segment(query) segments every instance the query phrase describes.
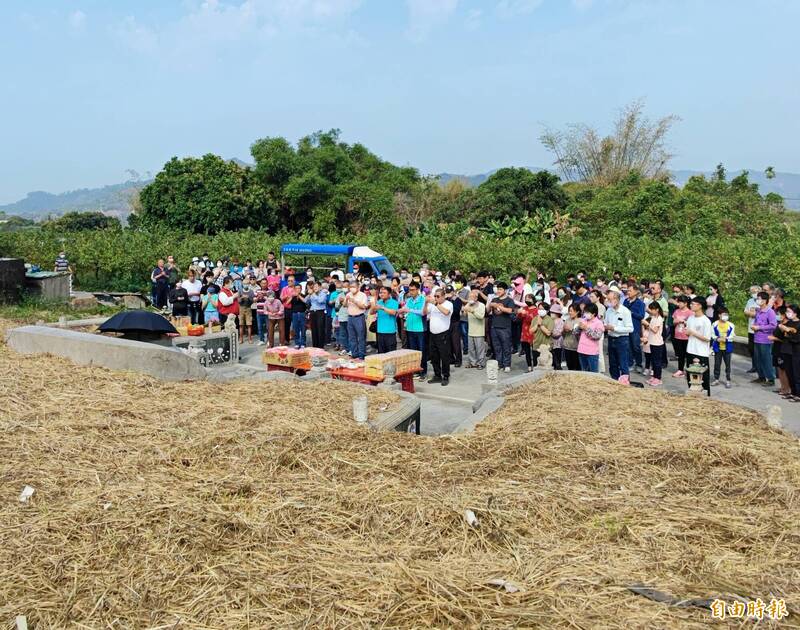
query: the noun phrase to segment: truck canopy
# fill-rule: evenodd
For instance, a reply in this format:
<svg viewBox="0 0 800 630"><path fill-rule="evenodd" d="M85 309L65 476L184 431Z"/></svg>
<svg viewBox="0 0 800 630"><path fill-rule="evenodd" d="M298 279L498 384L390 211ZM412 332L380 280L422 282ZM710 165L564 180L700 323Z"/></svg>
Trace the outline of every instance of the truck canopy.
<svg viewBox="0 0 800 630"><path fill-rule="evenodd" d="M316 244L301 243L297 244L285 244L281 246L280 254L298 254L310 256L316 255L331 256L348 256L352 255L354 249L370 249L368 248L361 248L354 245L340 244ZM380 256L378 253L374 255Z"/></svg>

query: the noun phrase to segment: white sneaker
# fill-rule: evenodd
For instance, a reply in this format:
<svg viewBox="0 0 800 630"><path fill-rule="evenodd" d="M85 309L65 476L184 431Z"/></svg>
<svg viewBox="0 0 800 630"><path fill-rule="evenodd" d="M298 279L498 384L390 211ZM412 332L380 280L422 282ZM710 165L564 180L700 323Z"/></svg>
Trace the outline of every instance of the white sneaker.
<svg viewBox="0 0 800 630"><path fill-rule="evenodd" d="M503 371L506 372L510 372L511 370L511 368L510 367L507 367L503 368Z"/></svg>

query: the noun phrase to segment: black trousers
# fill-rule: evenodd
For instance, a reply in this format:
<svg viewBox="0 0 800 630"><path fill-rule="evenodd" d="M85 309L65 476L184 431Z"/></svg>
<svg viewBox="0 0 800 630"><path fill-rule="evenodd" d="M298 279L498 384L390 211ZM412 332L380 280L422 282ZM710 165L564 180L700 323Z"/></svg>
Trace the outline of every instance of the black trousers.
<svg viewBox="0 0 800 630"><path fill-rule="evenodd" d="M796 395L800 396L800 352L794 352L791 358L792 372L792 392Z"/></svg>
<svg viewBox="0 0 800 630"><path fill-rule="evenodd" d="M703 387L707 392L709 397L711 395L710 380L709 358L689 353L686 353L686 364L687 368L693 364L694 359L698 359L700 364L708 368L703 375ZM686 371L687 384L690 382L690 373Z"/></svg>
<svg viewBox="0 0 800 630"><path fill-rule="evenodd" d="M451 344L450 335L449 330L444 332L436 334L430 333L429 337L430 341L430 360L436 377L449 378L450 374L450 366Z"/></svg>
<svg viewBox="0 0 800 630"><path fill-rule="evenodd" d="M283 322L284 330L284 336L287 345L290 345L291 332L292 328L292 316L291 309L289 309L284 311L284 318Z"/></svg>
<svg viewBox="0 0 800 630"><path fill-rule="evenodd" d="M191 324L203 324L203 319L202 310L200 302L194 302L190 301L188 304L188 311L190 318Z"/></svg>
<svg viewBox="0 0 800 630"><path fill-rule="evenodd" d="M318 348L323 348L325 344L325 323L326 315L324 310L312 310L310 314L312 346Z"/></svg>
<svg viewBox="0 0 800 630"><path fill-rule="evenodd" d="M325 331L324 342L326 346L331 343L333 338L332 335L332 323L333 321L331 316L326 312L325 317L325 322L324 327Z"/></svg>
<svg viewBox="0 0 800 630"><path fill-rule="evenodd" d="M461 365L463 360L463 349L462 345L460 321L456 320L451 323L450 329L451 349L451 363L455 365Z"/></svg>
<svg viewBox="0 0 800 630"><path fill-rule="evenodd" d="M686 363L688 340L672 338L672 343L678 362L678 370L684 371Z"/></svg>
<svg viewBox="0 0 800 630"><path fill-rule="evenodd" d="M581 371L580 365L580 361L579 356L577 350L563 349L563 352L567 366L567 369L571 371Z"/></svg>
<svg viewBox="0 0 800 630"><path fill-rule="evenodd" d="M553 367L554 370L562 370L562 356L563 348L551 348Z"/></svg>
<svg viewBox="0 0 800 630"><path fill-rule="evenodd" d="M396 333L376 333L377 346L379 354L393 351L397 349L397 337Z"/></svg>
<svg viewBox="0 0 800 630"><path fill-rule="evenodd" d="M512 322L512 353L517 353L520 348L521 337L522 327L522 322L518 319L514 319Z"/></svg>

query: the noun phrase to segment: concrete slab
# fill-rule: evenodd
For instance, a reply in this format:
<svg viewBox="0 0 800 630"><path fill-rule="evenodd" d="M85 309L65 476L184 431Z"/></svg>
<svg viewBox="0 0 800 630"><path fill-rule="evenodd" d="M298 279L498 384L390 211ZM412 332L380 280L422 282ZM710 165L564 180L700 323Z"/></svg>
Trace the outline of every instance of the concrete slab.
<svg viewBox="0 0 800 630"><path fill-rule="evenodd" d="M22 354L50 354L68 359L80 365L96 365L117 370L142 372L166 381L205 380L208 372L198 362L179 351L159 345L43 326L25 326L11 329L7 335L7 343L10 348Z"/></svg>

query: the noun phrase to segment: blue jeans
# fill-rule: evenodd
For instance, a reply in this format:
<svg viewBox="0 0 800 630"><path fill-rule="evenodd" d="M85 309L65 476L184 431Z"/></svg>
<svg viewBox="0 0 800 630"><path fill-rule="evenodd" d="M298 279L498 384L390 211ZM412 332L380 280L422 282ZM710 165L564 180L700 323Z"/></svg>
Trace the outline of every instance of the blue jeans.
<svg viewBox="0 0 800 630"><path fill-rule="evenodd" d="M406 334L408 349L422 352L421 367L422 371L421 374L423 375L427 374L427 357L425 351L425 332L423 331L418 332L406 331Z"/></svg>
<svg viewBox="0 0 800 630"><path fill-rule="evenodd" d="M625 367L631 368L635 365L641 368L642 364L641 333L635 331L628 336L628 343L629 357ZM624 372L628 373L629 369Z"/></svg>
<svg viewBox="0 0 800 630"><path fill-rule="evenodd" d="M759 378L767 380L775 380L775 375L774 367L772 364L772 343L765 344L759 343L754 343L754 359L757 372Z"/></svg>
<svg viewBox="0 0 800 630"><path fill-rule="evenodd" d="M593 372L597 373L599 370L599 360L598 355L589 355L578 353L581 371L589 372Z"/></svg>
<svg viewBox="0 0 800 630"><path fill-rule="evenodd" d="M500 368L510 367L512 350L512 328L498 328L493 325L490 332L495 356L498 362Z"/></svg>
<svg viewBox="0 0 800 630"><path fill-rule="evenodd" d="M347 323L348 329L347 333L350 346L350 350L353 358L362 359L365 357L366 349L366 319L363 314L358 316L350 316Z"/></svg>
<svg viewBox="0 0 800 630"><path fill-rule="evenodd" d="M257 317L258 334L260 342L265 342L265 336L268 331L268 323L269 325L268 315L260 313L257 313L256 317Z"/></svg>
<svg viewBox="0 0 800 630"><path fill-rule="evenodd" d="M346 351L350 350L348 335L348 321L346 320L344 321L340 321L337 330L337 341L340 347Z"/></svg>
<svg viewBox="0 0 800 630"><path fill-rule="evenodd" d="M463 353L468 353L468 321L460 321L459 323L462 343L463 349Z"/></svg>
<svg viewBox="0 0 800 630"><path fill-rule="evenodd" d="M616 381L622 375L629 375L630 366L629 359L629 340L632 335L621 337L608 337L609 371L611 377Z"/></svg>
<svg viewBox="0 0 800 630"><path fill-rule="evenodd" d="M295 345L304 348L306 340L306 312L294 312L292 315L292 329L294 333L294 339Z"/></svg>

